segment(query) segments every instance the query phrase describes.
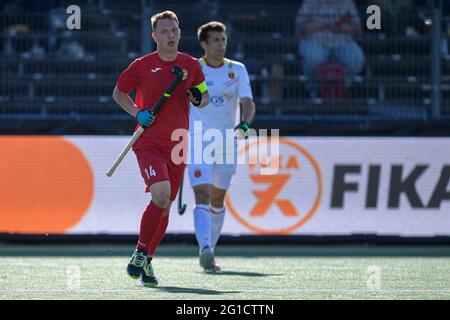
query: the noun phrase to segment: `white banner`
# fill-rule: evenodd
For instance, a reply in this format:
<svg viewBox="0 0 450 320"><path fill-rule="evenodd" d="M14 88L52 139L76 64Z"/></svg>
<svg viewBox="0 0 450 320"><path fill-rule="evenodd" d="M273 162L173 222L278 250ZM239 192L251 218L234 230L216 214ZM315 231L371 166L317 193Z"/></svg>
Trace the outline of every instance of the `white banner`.
<svg viewBox="0 0 450 320"><path fill-rule="evenodd" d="M226 235L278 234L303 235L341 235L364 234L413 236L450 236L450 138L334 138L329 137L311 138L290 137L280 139L279 171L273 175L262 175L258 165L240 164L226 199L227 213L223 230ZM73 136L59 137L25 136L2 136L0 142L3 151L0 163L0 233L134 234L138 233L141 215L150 199L139 171L134 153L129 153L110 179L105 174L130 137ZM184 216L178 215L175 201L172 206L168 233L193 233L193 193L186 173L184 183L183 201L188 205ZM256 143L250 143L247 150L252 154L257 148Z"/></svg>

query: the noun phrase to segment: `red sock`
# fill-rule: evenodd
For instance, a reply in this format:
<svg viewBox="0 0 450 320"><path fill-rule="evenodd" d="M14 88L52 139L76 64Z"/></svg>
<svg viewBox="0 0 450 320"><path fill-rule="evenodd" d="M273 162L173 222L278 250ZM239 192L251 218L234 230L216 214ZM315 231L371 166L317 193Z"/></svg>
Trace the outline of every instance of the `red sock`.
<svg viewBox="0 0 450 320"><path fill-rule="evenodd" d="M160 224L149 246L148 247L148 255L149 257L153 257L155 253L156 249L159 245L165 234L168 225L169 219L169 215L166 215L161 218Z"/></svg>
<svg viewBox="0 0 450 320"><path fill-rule="evenodd" d="M153 238L156 234L158 230L161 221L162 215L165 210L164 208L160 208L155 205L152 200L144 212L141 221L139 239L136 249L139 250L143 250L147 252L150 244Z"/></svg>

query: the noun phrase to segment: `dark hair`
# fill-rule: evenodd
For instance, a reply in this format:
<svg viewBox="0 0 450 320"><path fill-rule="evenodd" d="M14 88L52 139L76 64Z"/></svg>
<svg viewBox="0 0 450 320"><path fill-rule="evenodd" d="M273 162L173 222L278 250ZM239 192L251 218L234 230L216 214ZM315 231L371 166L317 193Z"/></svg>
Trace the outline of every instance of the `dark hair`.
<svg viewBox="0 0 450 320"><path fill-rule="evenodd" d="M205 41L205 42L208 40L209 32L226 32L226 28L225 24L222 23L217 21L212 21L207 23L206 23L199 27L197 31L197 37L200 42Z"/></svg>
<svg viewBox="0 0 450 320"><path fill-rule="evenodd" d="M166 19L175 20L178 26L179 26L179 21L175 13L171 11L164 11L164 12L153 15L150 20L151 20L151 22L152 30L155 31L156 27L158 21L162 19Z"/></svg>

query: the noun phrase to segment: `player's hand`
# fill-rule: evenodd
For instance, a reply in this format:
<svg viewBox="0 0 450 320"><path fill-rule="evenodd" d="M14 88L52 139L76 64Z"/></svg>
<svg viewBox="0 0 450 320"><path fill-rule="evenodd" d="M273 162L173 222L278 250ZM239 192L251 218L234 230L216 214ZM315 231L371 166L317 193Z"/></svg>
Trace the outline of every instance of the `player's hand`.
<svg viewBox="0 0 450 320"><path fill-rule="evenodd" d="M191 87L190 89L186 90L187 95L188 95L191 102L194 106L198 106L201 104L202 98L202 94L199 89L195 87Z"/></svg>
<svg viewBox="0 0 450 320"><path fill-rule="evenodd" d="M247 138L250 132L250 125L244 120L240 122L240 124L235 127L235 137L240 140L241 139Z"/></svg>
<svg viewBox="0 0 450 320"><path fill-rule="evenodd" d="M142 127L144 127L144 128L149 126L154 122L155 118L154 114L150 111L146 110L141 110L137 113L136 118L138 120Z"/></svg>

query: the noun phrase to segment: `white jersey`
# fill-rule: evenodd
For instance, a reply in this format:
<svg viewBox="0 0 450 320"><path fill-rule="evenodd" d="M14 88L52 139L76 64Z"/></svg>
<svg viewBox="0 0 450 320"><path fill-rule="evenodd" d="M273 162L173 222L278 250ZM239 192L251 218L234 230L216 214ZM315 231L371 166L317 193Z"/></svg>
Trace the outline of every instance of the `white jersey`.
<svg viewBox="0 0 450 320"><path fill-rule="evenodd" d="M201 109L191 105L190 110L190 135L200 134L200 132L194 132L194 121L202 121L202 134L208 129L214 128L221 130L225 137L225 129L233 129L239 122L240 111L239 104L239 99L247 97L253 99L249 78L245 65L239 62L228 59L224 59L224 64L219 67L214 67L207 65L205 58L201 58L199 61L206 79L206 82L210 96L210 101L208 105Z"/></svg>

